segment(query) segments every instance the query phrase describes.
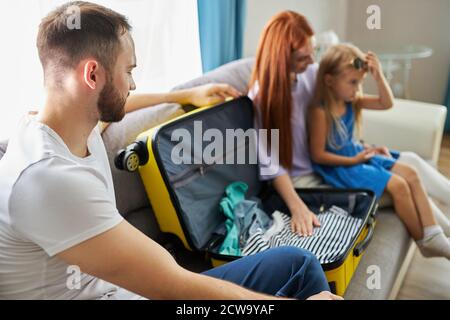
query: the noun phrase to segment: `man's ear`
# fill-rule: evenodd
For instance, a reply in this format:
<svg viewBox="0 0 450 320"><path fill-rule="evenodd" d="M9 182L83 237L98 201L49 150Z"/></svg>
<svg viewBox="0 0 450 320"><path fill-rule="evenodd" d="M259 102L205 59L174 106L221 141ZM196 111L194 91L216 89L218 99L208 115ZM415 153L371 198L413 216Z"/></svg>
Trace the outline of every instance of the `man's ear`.
<svg viewBox="0 0 450 320"><path fill-rule="evenodd" d="M98 84L98 80L99 66L98 62L93 60L90 60L85 63L84 68L84 81L86 85L90 88L94 90L97 88Z"/></svg>

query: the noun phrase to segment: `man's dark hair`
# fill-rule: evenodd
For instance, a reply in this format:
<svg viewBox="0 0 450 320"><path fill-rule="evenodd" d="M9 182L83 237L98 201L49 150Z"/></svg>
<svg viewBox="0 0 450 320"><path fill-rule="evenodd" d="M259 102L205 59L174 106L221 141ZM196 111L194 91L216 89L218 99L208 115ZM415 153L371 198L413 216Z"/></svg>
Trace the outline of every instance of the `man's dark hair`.
<svg viewBox="0 0 450 320"><path fill-rule="evenodd" d="M83 58L92 57L98 60L101 65L110 71L115 63L121 48L120 43L120 37L127 32L131 31L131 27L126 17L112 10L97 4L81 1L75 1L64 4L47 15L42 21L40 25L37 40L37 46L40 59L44 70L44 74L51 72L56 76L61 75L65 69L75 67ZM79 13L79 26L71 25L74 12Z"/></svg>

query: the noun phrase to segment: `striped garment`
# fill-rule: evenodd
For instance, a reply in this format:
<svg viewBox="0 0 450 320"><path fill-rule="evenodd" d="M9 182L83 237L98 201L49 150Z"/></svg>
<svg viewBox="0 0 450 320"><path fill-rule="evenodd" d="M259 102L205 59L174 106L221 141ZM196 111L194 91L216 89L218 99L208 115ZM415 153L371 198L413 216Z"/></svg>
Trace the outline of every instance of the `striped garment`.
<svg viewBox="0 0 450 320"><path fill-rule="evenodd" d="M307 250L314 254L321 264L331 263L337 260L341 255L345 253L359 230L363 222L362 219L350 216L346 211L340 208L334 206L318 216L322 226L314 229L313 237L302 237L297 234L292 232L290 226L291 218L285 214L275 210L272 216L274 220L272 226L266 231L260 229L248 239L242 251L242 255L246 256L261 252L271 248L283 246L296 246Z"/></svg>

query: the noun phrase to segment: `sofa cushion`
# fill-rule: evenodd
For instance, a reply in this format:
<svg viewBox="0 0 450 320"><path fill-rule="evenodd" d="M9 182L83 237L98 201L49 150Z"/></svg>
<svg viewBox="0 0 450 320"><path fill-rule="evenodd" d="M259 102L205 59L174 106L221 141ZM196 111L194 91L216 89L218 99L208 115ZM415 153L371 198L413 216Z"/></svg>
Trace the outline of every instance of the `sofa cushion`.
<svg viewBox="0 0 450 320"><path fill-rule="evenodd" d="M438 105L409 100L395 99L394 106L392 109L381 112L376 110L364 110L363 117L363 138L368 144L384 145L392 149L397 150L414 152L426 160L431 160L432 163L437 164L439 157L443 132L447 111L445 106Z"/></svg>
<svg viewBox="0 0 450 320"><path fill-rule="evenodd" d="M134 112L127 114L121 122L112 124L104 131L102 135L107 151L112 172L118 211L126 217L128 213L145 207L149 207L149 202L142 182L138 173L130 173L116 169L114 165L114 159L118 151L124 148L134 141L140 133L185 113L179 104L162 104L160 105L138 110Z"/></svg>
<svg viewBox="0 0 450 320"><path fill-rule="evenodd" d="M245 95L248 91L248 82L249 82L255 58L247 58L231 62L216 69L207 73L200 77L185 83L174 88L173 90L179 90L186 89L194 87L201 85L212 83L225 83L233 86L239 91Z"/></svg>

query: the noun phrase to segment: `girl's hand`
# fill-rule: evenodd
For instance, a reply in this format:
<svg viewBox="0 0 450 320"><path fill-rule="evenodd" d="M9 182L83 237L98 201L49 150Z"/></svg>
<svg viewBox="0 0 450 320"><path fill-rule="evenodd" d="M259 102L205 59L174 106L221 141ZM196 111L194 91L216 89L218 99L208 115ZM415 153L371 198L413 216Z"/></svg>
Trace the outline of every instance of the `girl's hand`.
<svg viewBox="0 0 450 320"><path fill-rule="evenodd" d="M312 212L306 207L299 207L295 209L291 209L291 228L292 232L299 234L301 236L313 236L313 227L319 227L322 225L316 215Z"/></svg>
<svg viewBox="0 0 450 320"><path fill-rule="evenodd" d="M373 146L366 143L361 143L365 150L373 148Z"/></svg>
<svg viewBox="0 0 450 320"><path fill-rule="evenodd" d="M369 148L364 150L354 157L353 157L355 165L356 164L365 163L375 156L376 154L375 148Z"/></svg>
<svg viewBox="0 0 450 320"><path fill-rule="evenodd" d="M376 147L375 149L375 152L380 155L390 158L392 158L392 156L388 148L384 146L380 147Z"/></svg>
<svg viewBox="0 0 450 320"><path fill-rule="evenodd" d="M375 53L369 51L366 57L365 61L367 64L368 71L371 73L375 80L379 80L383 76L381 63Z"/></svg>
<svg viewBox="0 0 450 320"><path fill-rule="evenodd" d="M384 146L378 147L369 145L364 143L363 145L365 150L367 150L372 149L376 154L384 156L390 158L392 158L392 156L388 148Z"/></svg>

